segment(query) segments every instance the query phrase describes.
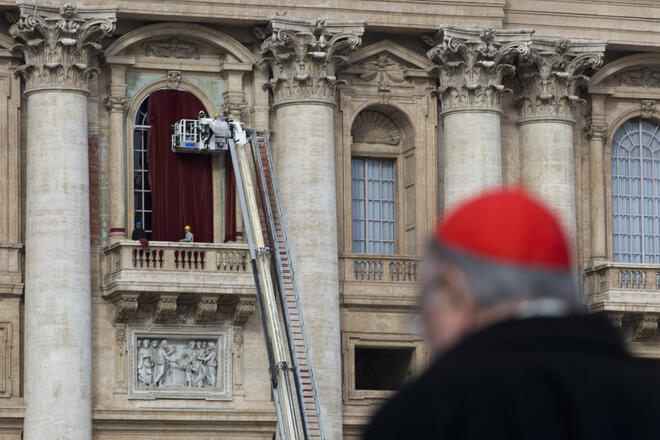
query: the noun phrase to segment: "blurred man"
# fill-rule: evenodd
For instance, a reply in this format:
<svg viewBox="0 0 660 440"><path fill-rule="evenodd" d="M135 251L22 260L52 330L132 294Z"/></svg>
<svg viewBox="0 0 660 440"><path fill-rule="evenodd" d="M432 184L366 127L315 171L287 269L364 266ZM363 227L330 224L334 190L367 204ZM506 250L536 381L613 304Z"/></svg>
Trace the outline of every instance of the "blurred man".
<svg viewBox="0 0 660 440"><path fill-rule="evenodd" d="M421 300L421 313L431 349L436 358L424 374L406 387L377 413L367 431L366 440L401 439L457 440L462 439L660 439L660 373L660 369L649 361L631 357L624 348L616 330L602 318L583 314L568 243L555 217L541 204L520 190L498 190L478 197L457 208L438 224L425 262Z"/></svg>

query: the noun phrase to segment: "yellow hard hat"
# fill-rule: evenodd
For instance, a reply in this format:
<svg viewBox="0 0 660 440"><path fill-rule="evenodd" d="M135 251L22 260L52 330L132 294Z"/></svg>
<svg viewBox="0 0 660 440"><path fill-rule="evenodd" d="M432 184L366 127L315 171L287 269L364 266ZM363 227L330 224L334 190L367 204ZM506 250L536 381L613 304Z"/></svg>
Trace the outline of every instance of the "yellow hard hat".
<svg viewBox="0 0 660 440"><path fill-rule="evenodd" d="M186 230L190 230L192 228L190 226L186 225L184 229Z"/></svg>

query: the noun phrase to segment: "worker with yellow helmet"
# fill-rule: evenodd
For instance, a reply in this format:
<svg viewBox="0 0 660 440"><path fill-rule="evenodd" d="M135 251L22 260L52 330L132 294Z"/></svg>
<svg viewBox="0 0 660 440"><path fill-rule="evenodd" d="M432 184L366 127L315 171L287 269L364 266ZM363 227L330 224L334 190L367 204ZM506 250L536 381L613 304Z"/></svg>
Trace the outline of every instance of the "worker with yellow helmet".
<svg viewBox="0 0 660 440"><path fill-rule="evenodd" d="M193 242L194 240L194 236L189 225L186 225L184 228L185 237L179 241L183 242Z"/></svg>

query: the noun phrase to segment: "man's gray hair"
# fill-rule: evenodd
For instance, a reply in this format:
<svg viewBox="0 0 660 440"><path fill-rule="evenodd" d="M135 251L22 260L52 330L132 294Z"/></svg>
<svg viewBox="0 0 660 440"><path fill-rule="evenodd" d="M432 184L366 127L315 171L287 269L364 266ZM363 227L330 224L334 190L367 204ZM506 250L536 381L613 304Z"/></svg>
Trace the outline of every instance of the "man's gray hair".
<svg viewBox="0 0 660 440"><path fill-rule="evenodd" d="M532 299L552 299L561 300L569 310L578 310L583 308L576 276L574 272L547 269L530 266L526 267L516 266L504 263L494 263L485 259L441 246L432 245L432 253L438 260L457 266L464 274L478 304L484 307L488 307L504 301Z"/></svg>

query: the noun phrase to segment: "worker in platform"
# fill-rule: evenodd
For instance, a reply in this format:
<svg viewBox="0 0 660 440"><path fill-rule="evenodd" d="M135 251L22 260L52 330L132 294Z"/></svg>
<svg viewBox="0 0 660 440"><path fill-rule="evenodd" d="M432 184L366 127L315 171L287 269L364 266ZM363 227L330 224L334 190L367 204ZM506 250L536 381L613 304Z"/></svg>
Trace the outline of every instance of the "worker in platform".
<svg viewBox="0 0 660 440"><path fill-rule="evenodd" d="M429 368L382 407L372 420L365 435L365 440L410 439L422 440L501 439L660 439L660 377L660 367L648 360L632 357L626 350L616 329L603 317L586 314L579 295L569 243L557 220L545 206L523 191L501 189L487 193L466 202L448 213L438 224L431 241L422 272L421 315L433 357Z"/></svg>
<svg viewBox="0 0 660 440"><path fill-rule="evenodd" d="M184 228L185 237L179 241L182 242L193 242L194 240L194 236L192 232L191 227L188 225L187 224Z"/></svg>

